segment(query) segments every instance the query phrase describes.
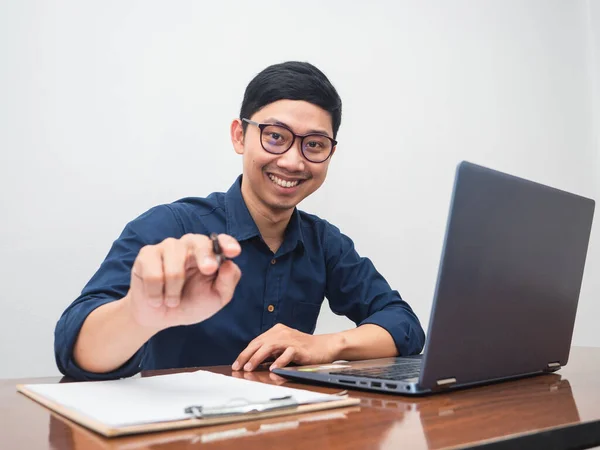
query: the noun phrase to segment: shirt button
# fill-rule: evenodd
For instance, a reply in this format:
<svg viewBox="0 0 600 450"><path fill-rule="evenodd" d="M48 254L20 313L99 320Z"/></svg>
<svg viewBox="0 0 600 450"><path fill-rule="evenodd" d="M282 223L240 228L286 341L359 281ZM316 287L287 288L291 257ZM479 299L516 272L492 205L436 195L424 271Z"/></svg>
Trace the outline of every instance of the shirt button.
<svg viewBox="0 0 600 450"><path fill-rule="evenodd" d="M271 262L272 265L276 264L276 259L272 259Z"/></svg>
<svg viewBox="0 0 600 450"><path fill-rule="evenodd" d="M267 308L268 312L273 312L275 308L274 307L271 303Z"/></svg>

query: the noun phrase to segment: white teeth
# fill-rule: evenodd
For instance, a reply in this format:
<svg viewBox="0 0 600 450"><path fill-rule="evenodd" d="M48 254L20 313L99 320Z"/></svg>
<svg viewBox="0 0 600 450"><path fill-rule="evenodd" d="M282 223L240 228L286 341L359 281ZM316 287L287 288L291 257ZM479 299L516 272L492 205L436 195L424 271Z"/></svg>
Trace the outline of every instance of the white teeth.
<svg viewBox="0 0 600 450"><path fill-rule="evenodd" d="M299 184L299 180L293 181L286 181L279 178L269 173L269 177L273 182L282 187L288 187L286 188L294 187Z"/></svg>

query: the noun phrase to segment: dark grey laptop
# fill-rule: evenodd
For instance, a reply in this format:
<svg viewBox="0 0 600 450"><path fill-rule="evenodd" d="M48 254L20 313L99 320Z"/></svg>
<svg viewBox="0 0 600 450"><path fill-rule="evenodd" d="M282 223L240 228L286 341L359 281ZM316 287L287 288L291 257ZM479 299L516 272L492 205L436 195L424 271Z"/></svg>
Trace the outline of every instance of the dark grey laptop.
<svg viewBox="0 0 600 450"><path fill-rule="evenodd" d="M288 367L273 370L281 376L380 391L408 394L424 394L555 371L567 364L595 206L593 200L463 161L457 169L424 355L404 358L390 358L317 366Z"/></svg>

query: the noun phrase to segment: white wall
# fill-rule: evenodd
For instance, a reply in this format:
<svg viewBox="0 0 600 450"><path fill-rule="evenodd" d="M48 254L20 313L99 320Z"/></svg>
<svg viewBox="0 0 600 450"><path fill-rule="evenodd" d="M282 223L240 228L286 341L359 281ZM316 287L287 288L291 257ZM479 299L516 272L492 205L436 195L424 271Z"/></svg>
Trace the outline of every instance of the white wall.
<svg viewBox="0 0 600 450"><path fill-rule="evenodd" d="M593 326L600 316L600 304L598 300L600 293L600 279L598 275L600 270L600 0L588 0L589 15L588 20L588 44L587 48L589 64L590 96L593 100L592 116L592 141L593 155L591 163L594 177L594 186L597 202L595 214L595 218L590 245L592 249L587 260L585 282L582 287L581 298L573 341L585 344L600 346L600 333L597 326Z"/></svg>
<svg viewBox="0 0 600 450"><path fill-rule="evenodd" d="M126 222L153 205L191 195L203 196L213 191L227 189L241 169L241 162L231 149L228 134L229 121L237 115L246 83L265 65L291 59L309 60L323 69L338 88L345 104L339 145L325 186L300 206L339 225L413 306L426 327L428 321L455 164L464 158L592 197L599 192L593 176L599 176L592 121L589 2L585 1L456 1L404 2L377 0L354 4L344 1L264 2L132 1L81 2L74 0L51 2L24 0L0 5L0 185L1 189L0 258L0 377L55 375L52 344L54 323L98 266ZM579 314L574 343L600 346L595 315ZM588 268L580 311L592 312L600 290ZM325 309L317 330L332 331L348 327L350 323ZM589 258L600 257L600 238L594 239Z"/></svg>

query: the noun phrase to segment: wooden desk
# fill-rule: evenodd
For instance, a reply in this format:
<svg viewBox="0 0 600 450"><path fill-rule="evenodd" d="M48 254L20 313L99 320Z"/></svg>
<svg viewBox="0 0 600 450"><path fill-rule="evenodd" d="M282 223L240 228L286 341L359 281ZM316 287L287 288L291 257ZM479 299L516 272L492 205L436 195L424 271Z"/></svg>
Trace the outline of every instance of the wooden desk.
<svg viewBox="0 0 600 450"><path fill-rule="evenodd" d="M353 449L425 449L482 447L489 448L585 448L600 444L600 348L573 348L569 364L558 373L427 397L415 398L351 391L352 395L362 399L360 406L336 410L207 428L202 428L110 439L106 439L50 412L14 390L17 383L68 381L60 378L43 378L0 381L0 449L79 449L83 450L106 449L187 449L196 448L255 449L286 448L309 450L346 448ZM247 378L269 383L285 383L290 386L308 388L332 393L339 389L290 383L268 372L244 374ZM231 374L230 368L219 367L210 369L222 373ZM142 376L152 376L162 372L147 372Z"/></svg>

